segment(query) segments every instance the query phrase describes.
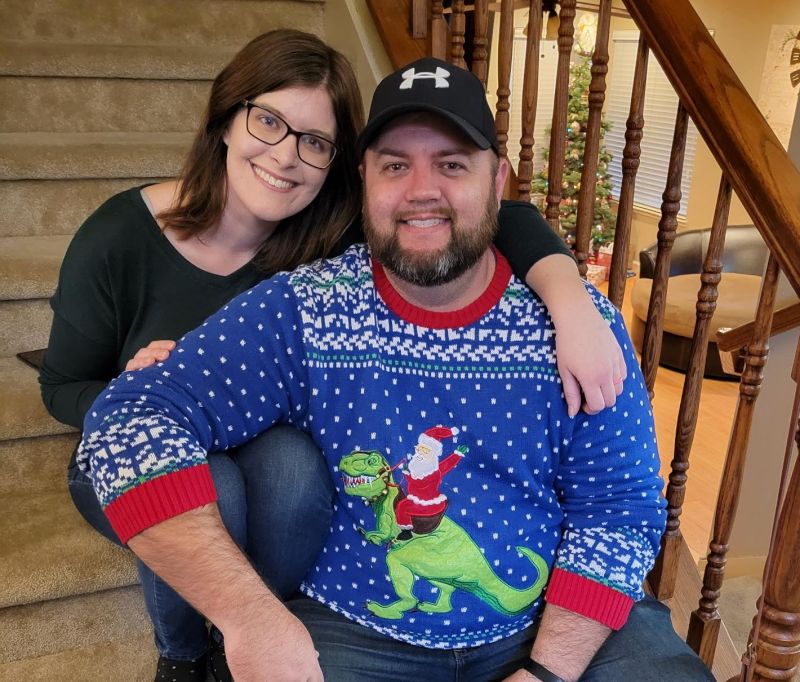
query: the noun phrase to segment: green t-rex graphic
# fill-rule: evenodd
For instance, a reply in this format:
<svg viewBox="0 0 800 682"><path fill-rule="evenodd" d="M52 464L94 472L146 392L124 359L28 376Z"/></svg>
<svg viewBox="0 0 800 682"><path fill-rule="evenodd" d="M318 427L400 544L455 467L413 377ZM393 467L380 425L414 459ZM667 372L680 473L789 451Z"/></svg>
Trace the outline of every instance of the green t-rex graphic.
<svg viewBox="0 0 800 682"><path fill-rule="evenodd" d="M386 562L394 589L399 599L388 604L368 601L367 608L378 617L389 619L401 619L404 613L415 608L426 613L446 613L452 610L451 597L456 589L464 590L476 596L501 613L511 616L522 612L538 598L547 582L549 569L544 559L527 547L516 546L517 551L528 558L538 571L537 582L525 589L517 589L507 584L495 574L478 547L464 529L444 515L435 530L404 541L396 540L400 531L395 519L394 506L405 495L394 481L389 464L379 451L356 451L342 458L339 465L346 494L366 499L376 517L375 531L360 529L366 539L376 545L387 544ZM439 589L436 602L421 602L412 594L415 578L424 578Z"/></svg>

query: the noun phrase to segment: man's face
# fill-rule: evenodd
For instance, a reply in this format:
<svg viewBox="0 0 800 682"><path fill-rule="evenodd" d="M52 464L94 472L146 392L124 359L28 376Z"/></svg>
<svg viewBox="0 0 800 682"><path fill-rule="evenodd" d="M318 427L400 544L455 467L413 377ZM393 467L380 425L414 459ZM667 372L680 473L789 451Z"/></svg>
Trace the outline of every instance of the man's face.
<svg viewBox="0 0 800 682"><path fill-rule="evenodd" d="M481 150L444 119L435 115L419 113L400 117L389 124L365 153L361 169L365 184L364 201L364 230L373 254L388 270L407 282L421 286L436 286L453 280L474 265L493 240L497 225L498 204L507 172L505 159L499 163L493 150Z"/></svg>

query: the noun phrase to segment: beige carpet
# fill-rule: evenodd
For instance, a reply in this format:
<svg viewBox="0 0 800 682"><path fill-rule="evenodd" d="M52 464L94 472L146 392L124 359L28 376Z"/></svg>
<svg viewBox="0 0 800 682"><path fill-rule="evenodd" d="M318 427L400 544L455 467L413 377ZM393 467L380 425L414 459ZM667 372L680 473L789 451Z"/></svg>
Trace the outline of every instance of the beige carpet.
<svg viewBox="0 0 800 682"><path fill-rule="evenodd" d="M761 579L749 575L725 580L721 593L718 609L737 651L743 652L746 647L756 609L756 603L761 593ZM800 682L800 673L787 682Z"/></svg>

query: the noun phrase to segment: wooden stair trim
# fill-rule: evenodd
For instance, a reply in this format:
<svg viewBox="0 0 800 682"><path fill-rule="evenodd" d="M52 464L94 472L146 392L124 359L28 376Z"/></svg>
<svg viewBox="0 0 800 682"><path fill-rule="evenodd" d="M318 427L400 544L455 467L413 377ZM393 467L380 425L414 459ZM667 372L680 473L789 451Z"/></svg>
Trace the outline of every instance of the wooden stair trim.
<svg viewBox="0 0 800 682"><path fill-rule="evenodd" d="M678 635L685 640L688 630L690 615L698 606L702 585L702 577L694 560L685 542L681 537L679 545L675 589L673 596L667 599L661 600L670 610L673 626ZM717 680L726 680L740 673L741 666L741 655L737 652L724 623L721 622L712 672ZM649 587L645 585L646 592L653 594Z"/></svg>
<svg viewBox="0 0 800 682"><path fill-rule="evenodd" d="M746 345L752 341L756 321L753 320L735 328L717 334L717 345L720 351L728 352L736 350ZM800 326L800 302L775 310L771 329L770 336L785 332Z"/></svg>
<svg viewBox="0 0 800 682"><path fill-rule="evenodd" d="M382 42L385 47L393 68L397 69L404 65L421 58L427 56L427 40L423 38L413 38L411 31L411 4L413 0L367 0L367 4Z"/></svg>

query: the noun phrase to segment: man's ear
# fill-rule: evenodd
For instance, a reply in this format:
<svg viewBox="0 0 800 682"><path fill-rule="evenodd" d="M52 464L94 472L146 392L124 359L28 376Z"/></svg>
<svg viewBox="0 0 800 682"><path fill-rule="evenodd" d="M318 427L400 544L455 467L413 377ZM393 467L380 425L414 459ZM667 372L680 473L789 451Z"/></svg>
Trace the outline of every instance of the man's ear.
<svg viewBox="0 0 800 682"><path fill-rule="evenodd" d="M363 161L359 164L358 169L362 182L364 181L365 167L363 160L361 160Z"/></svg>
<svg viewBox="0 0 800 682"><path fill-rule="evenodd" d="M501 157L498 162L498 168L495 180L495 191L498 202L503 198L503 194L510 167L507 158Z"/></svg>

